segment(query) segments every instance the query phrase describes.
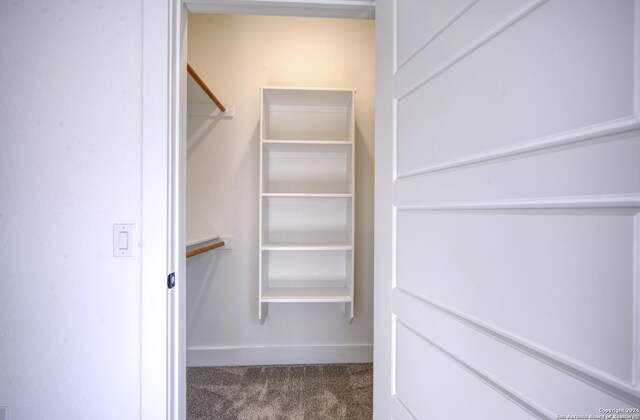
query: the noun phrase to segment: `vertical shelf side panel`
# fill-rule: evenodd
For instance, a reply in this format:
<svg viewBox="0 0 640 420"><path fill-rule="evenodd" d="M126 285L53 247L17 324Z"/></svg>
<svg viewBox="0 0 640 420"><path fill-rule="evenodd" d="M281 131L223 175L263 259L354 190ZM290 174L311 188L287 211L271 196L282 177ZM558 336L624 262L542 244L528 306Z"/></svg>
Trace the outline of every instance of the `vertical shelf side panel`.
<svg viewBox="0 0 640 420"><path fill-rule="evenodd" d="M355 142L355 109L356 95L356 91L354 90L352 91L351 92L351 101L350 105L349 122L350 126L349 129L350 135L349 137L350 141Z"/></svg>
<svg viewBox="0 0 640 420"><path fill-rule="evenodd" d="M356 146L355 135L355 109L356 93L354 89L351 94L350 131L351 149L350 183L352 187L351 208L350 240L352 246L351 259L350 288L349 286L351 297L349 318L351 322L353 320L355 307L355 233L356 228L355 223L356 192L355 171Z"/></svg>
<svg viewBox="0 0 640 420"><path fill-rule="evenodd" d="M262 192L264 187L263 172L263 143L265 118L264 117L264 89L260 88L260 126L259 145L260 149L259 166L259 185L258 202L259 206L258 247L257 246L258 256L258 319L263 320L266 313L263 313L266 306L262 301L263 293L263 254L262 250L263 236L263 207Z"/></svg>

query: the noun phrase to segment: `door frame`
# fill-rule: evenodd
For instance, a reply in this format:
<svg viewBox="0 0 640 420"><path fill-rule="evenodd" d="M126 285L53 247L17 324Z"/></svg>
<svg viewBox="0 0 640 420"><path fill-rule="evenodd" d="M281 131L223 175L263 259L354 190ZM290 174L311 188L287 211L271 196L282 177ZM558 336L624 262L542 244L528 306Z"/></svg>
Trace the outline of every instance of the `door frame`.
<svg viewBox="0 0 640 420"><path fill-rule="evenodd" d="M142 177L141 262L141 333L140 352L141 419L167 419L182 420L186 418L186 292L183 286L186 263L185 259L186 145L186 66L187 12L202 13L226 13L345 18L374 18L375 8L374 0L304 0L292 1L270 0L142 0ZM176 286L168 294L167 275L175 271Z"/></svg>
<svg viewBox="0 0 640 420"><path fill-rule="evenodd" d="M184 289L185 257L186 137L186 8L181 0L143 0L142 23L142 179L141 264L141 326L140 359L141 408L140 419L186 419L186 294ZM168 276L175 272L175 287L168 289Z"/></svg>
<svg viewBox="0 0 640 420"><path fill-rule="evenodd" d="M375 133L374 220L374 344L373 414L376 419L392 419L391 397L395 392L393 359L395 346L394 316L392 310L392 290L395 285L395 220L396 214L392 204L392 185L396 175L395 165L394 130L394 121L396 110L396 103L393 97L392 77L396 69L395 54L396 33L395 29L397 1L387 0L376 0L376 15L383 17L375 21L376 31Z"/></svg>
<svg viewBox="0 0 640 420"><path fill-rule="evenodd" d="M140 397L140 419L169 419L169 364L168 329L169 301L167 291L167 276L171 271L170 215L171 191L169 187L172 137L170 125L174 118L170 113L172 107L170 73L170 59L173 55L170 20L172 8L176 1L142 0L142 171L141 266Z"/></svg>

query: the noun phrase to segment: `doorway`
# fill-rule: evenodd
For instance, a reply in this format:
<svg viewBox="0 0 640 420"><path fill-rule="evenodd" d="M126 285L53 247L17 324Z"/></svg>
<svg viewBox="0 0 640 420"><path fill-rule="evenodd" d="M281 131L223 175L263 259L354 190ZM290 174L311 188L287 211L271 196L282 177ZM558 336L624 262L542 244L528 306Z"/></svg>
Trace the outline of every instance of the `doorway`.
<svg viewBox="0 0 640 420"><path fill-rule="evenodd" d="M229 110L219 114L191 79L187 79L187 102L185 154L186 172L186 244L196 238L219 235L233 240L233 250L220 249L189 259L186 264L187 281L184 289L184 313L186 365L190 367L346 363L370 363L372 359L373 305L373 191L375 48L373 21L363 20L219 14L189 14L186 59ZM257 308L260 86L284 86L356 89L355 159L356 177L354 202L356 215L354 256L356 269L354 321L350 322L338 304L273 304L263 325L258 321Z"/></svg>

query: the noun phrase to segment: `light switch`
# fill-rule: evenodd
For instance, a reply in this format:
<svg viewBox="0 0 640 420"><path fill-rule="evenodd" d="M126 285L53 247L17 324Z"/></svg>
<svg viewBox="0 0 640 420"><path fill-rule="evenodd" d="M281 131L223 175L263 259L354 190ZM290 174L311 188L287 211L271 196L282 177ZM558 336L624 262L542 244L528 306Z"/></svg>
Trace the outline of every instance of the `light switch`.
<svg viewBox="0 0 640 420"><path fill-rule="evenodd" d="M133 256L134 229L136 225L132 224L113 224L113 255L116 257L128 257Z"/></svg>
<svg viewBox="0 0 640 420"><path fill-rule="evenodd" d="M121 250L125 250L128 249L128 232L124 231L120 231L119 234L118 248Z"/></svg>

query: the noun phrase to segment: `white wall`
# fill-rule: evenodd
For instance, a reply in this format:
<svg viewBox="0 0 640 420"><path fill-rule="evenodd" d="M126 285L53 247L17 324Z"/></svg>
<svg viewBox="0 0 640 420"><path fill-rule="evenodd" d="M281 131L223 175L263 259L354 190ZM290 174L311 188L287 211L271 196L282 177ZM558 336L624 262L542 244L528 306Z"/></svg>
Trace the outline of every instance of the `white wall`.
<svg viewBox="0 0 640 420"><path fill-rule="evenodd" d="M188 54L190 63L224 103L235 105L235 117L231 120L210 120L200 117L189 116L188 137L188 176L187 209L188 237L215 231L233 235L235 242L233 251L215 251L190 259L188 263L187 310L188 364L194 365L359 361L371 361L373 302L373 180L375 44L373 21L254 16L192 14L189 18ZM259 324L257 316L258 238L259 86L282 86L352 87L357 89L356 102L356 232L355 265L356 275L355 318L350 325L339 304L270 304L268 316L264 325Z"/></svg>
<svg viewBox="0 0 640 420"><path fill-rule="evenodd" d="M75 2L42 1L0 2L0 58L0 144L0 340L0 406L10 406L10 419L132 419L140 417L140 258L112 258L112 223L141 223L141 2L128 0L102 1L87 0Z"/></svg>

